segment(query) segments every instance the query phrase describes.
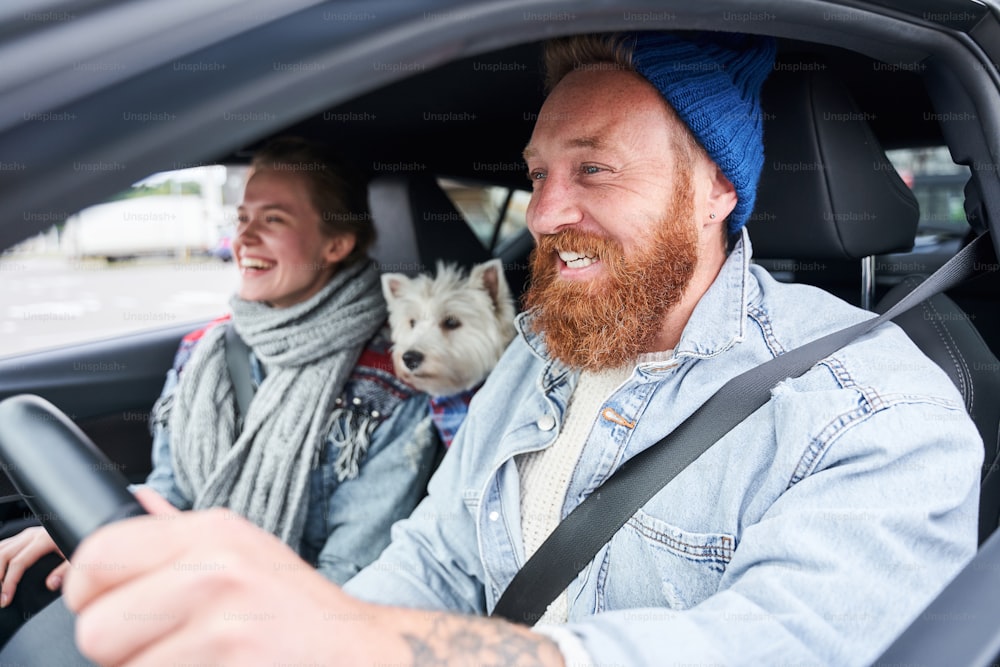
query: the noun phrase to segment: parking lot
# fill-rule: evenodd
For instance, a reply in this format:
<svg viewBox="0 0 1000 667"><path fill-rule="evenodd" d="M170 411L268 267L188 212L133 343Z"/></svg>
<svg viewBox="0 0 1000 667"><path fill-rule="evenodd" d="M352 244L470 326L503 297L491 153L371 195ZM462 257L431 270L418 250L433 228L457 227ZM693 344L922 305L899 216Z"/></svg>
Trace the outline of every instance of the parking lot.
<svg viewBox="0 0 1000 667"><path fill-rule="evenodd" d="M233 265L212 258L193 258L183 262L165 257L109 263L102 260L77 261L65 258L28 256L14 254L0 258L0 357L75 342L88 341L133 331L197 321L216 316L226 312L228 299L237 285L238 275ZM123 272L128 275L128 280L121 280Z"/></svg>

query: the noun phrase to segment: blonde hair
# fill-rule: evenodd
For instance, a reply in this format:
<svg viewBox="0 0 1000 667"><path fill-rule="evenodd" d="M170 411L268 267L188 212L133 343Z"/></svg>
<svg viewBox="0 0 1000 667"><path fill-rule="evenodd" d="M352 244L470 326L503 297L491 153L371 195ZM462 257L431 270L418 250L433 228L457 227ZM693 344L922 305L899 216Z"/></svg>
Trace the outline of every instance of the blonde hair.
<svg viewBox="0 0 1000 667"><path fill-rule="evenodd" d="M616 71L631 72L641 76L633 63L635 36L619 33L596 33L556 38L546 42L543 55L545 93L550 93L563 78L573 71ZM690 163L697 152L708 155L689 128L660 93L660 97L669 114L683 132L672 134L672 142L678 157Z"/></svg>
<svg viewBox="0 0 1000 667"><path fill-rule="evenodd" d="M583 69L588 70L604 69L636 72L632 62L634 41L621 33L603 33L597 34L576 35L549 40L545 45L544 54L545 88L547 94L570 72Z"/></svg>

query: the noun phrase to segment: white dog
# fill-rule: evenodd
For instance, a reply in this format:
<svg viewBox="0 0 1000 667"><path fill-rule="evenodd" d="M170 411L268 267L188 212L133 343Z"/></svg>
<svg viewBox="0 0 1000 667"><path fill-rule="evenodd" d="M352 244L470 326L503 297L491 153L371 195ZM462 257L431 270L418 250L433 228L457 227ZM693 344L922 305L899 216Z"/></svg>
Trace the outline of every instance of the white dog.
<svg viewBox="0 0 1000 667"><path fill-rule="evenodd" d="M389 310L389 321L393 343L391 355L396 375L416 388L430 395L432 414L444 441L447 446L464 416L471 395L486 378L515 334L514 323L515 309L500 259L496 259L474 266L467 276L455 266L438 263L436 277L422 275L412 278L396 273L382 274L382 286Z"/></svg>

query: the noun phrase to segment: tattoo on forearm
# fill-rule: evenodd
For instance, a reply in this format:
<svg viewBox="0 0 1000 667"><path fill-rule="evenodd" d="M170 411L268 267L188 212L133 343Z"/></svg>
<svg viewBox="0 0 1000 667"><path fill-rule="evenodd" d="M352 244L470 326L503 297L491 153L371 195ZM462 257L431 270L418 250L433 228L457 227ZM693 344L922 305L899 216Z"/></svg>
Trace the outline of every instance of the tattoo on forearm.
<svg viewBox="0 0 1000 667"><path fill-rule="evenodd" d="M425 636L417 636L411 633L403 633L403 637L412 651L414 667L447 667L451 666L474 667L543 667L554 664L550 658L559 654L553 643L542 635L532 636L504 621L461 617L447 614L435 614Z"/></svg>

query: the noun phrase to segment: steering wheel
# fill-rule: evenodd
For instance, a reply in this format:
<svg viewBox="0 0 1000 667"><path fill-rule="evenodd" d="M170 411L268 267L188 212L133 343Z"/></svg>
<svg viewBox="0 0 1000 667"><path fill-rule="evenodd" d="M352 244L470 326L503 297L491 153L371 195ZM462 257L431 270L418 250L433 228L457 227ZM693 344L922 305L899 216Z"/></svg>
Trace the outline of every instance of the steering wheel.
<svg viewBox="0 0 1000 667"><path fill-rule="evenodd" d="M7 474L14 486L65 556L69 558L83 539L102 525L124 518L145 514L144 510L127 488L127 481L120 471L67 416L46 400L34 395L18 395L0 402L0 466Z"/></svg>
<svg viewBox="0 0 1000 667"><path fill-rule="evenodd" d="M100 526L121 519L146 513L127 488L127 481L119 470L68 417L46 400L32 395L18 395L0 402L0 466L7 474L14 486L65 556L70 559L81 541ZM0 651L0 664L20 664L26 667L59 664L93 665L79 653L74 641L75 618L64 605L61 597L30 618Z"/></svg>

